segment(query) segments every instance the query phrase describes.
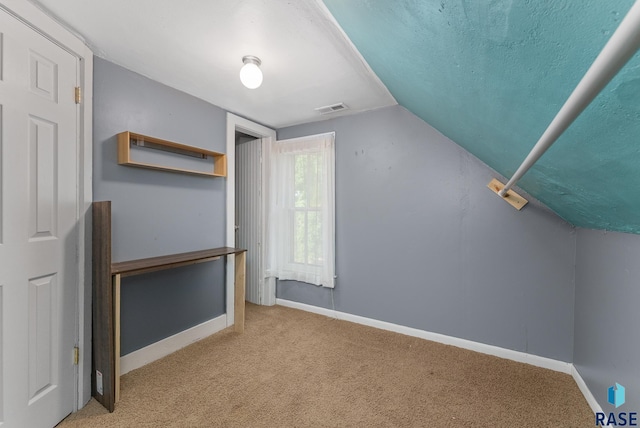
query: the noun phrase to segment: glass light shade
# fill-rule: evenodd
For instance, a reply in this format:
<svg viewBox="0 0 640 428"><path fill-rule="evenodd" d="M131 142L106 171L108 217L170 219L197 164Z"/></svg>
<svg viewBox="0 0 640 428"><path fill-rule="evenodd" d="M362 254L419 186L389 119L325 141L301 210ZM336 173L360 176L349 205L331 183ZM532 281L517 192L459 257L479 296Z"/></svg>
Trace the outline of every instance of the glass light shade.
<svg viewBox="0 0 640 428"><path fill-rule="evenodd" d="M252 62L246 62L243 66L240 71L240 79L243 85L250 89L254 89L258 88L261 84L263 80L263 75L258 65Z"/></svg>

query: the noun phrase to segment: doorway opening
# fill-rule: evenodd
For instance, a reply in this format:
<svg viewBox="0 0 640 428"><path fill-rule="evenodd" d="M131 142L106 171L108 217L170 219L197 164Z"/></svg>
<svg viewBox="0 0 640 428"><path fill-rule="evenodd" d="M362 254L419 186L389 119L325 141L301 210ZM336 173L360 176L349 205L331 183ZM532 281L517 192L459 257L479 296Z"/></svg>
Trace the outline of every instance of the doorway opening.
<svg viewBox="0 0 640 428"><path fill-rule="evenodd" d="M226 236L227 246L238 247L240 241L251 246L247 252L247 297L250 302L266 305L275 305L275 289L268 281L264 281L264 255L259 246L263 241L264 221L262 197L263 193L263 170L260 164L262 145L277 138L274 130L228 112L227 117L227 151L228 169L226 193L227 197ZM226 288L227 314L227 326L233 324L233 278L227 278ZM236 264L232 256L227 260L229 272L233 272ZM253 164L245 166L244 148L248 157L251 156ZM239 145L243 152L242 156L238 149ZM240 166L236 173L236 165ZM248 240L242 241L246 236ZM242 213L238 208L242 207ZM241 188L238 184L243 184Z"/></svg>
<svg viewBox="0 0 640 428"><path fill-rule="evenodd" d="M263 289L261 285L262 276L263 234L263 204L262 179L263 175L262 160L262 151L263 139L254 137L236 130L235 136L236 140L235 163L235 202L236 206L235 219L235 241L237 247L247 249L246 266L246 300L255 304L263 304L264 299L262 295Z"/></svg>

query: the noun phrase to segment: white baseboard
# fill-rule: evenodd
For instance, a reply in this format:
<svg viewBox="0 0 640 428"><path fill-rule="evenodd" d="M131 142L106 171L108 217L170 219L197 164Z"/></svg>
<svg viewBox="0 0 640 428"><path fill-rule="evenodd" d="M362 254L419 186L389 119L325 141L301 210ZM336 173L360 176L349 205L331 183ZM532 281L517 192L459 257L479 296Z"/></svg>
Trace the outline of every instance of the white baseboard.
<svg viewBox="0 0 640 428"><path fill-rule="evenodd" d="M579 373L573 364L571 374L574 380L594 413L604 412L602 408L598 403Z"/></svg>
<svg viewBox="0 0 640 428"><path fill-rule="evenodd" d="M120 374L122 375L159 359L185 347L190 344L222 330L227 327L227 315L224 314L213 319L200 324L128 354L121 357L120 364Z"/></svg>
<svg viewBox="0 0 640 428"><path fill-rule="evenodd" d="M463 339L417 329L364 317L282 299L276 299L276 304L284 306L356 323L436 342L503 358L567 374L572 374L573 365L570 363L543 357Z"/></svg>

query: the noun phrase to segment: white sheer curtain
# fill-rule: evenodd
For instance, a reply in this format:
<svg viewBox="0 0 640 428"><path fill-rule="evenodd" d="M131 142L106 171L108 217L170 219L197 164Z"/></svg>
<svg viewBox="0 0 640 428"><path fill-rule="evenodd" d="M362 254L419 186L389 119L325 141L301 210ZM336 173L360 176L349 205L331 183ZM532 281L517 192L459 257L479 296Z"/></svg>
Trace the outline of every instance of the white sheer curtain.
<svg viewBox="0 0 640 428"><path fill-rule="evenodd" d="M276 277L282 280L295 280L333 288L335 283L335 164L334 133L324 134L273 142L268 152L269 160L269 185L265 197L268 201L267 220L267 281L275 281Z"/></svg>

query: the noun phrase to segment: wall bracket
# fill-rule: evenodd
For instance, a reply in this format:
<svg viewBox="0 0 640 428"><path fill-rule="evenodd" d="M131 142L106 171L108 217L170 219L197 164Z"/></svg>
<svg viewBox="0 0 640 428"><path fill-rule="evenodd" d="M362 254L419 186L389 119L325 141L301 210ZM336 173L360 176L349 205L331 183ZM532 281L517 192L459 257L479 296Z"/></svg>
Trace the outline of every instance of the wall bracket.
<svg viewBox="0 0 640 428"><path fill-rule="evenodd" d="M488 185L491 190L512 206L518 210L521 210L528 202L527 200L512 190L509 190L504 196L500 196L499 193L504 187L505 185L501 183L501 182L494 178Z"/></svg>

